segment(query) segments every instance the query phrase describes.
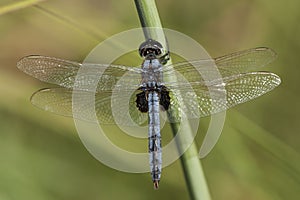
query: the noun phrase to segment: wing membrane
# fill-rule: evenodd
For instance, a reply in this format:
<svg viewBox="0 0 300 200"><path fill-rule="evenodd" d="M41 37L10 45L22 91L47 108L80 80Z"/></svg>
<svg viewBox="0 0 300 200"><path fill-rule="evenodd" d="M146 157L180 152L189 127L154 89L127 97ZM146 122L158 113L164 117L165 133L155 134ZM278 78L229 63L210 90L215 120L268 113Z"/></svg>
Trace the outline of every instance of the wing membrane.
<svg viewBox="0 0 300 200"><path fill-rule="evenodd" d="M96 64L83 64L66 60L51 57L41 56L29 56L23 58L17 63L17 67L22 71L42 81L49 83L58 85L67 88L71 88L75 87L78 89L87 90L91 90L92 86L97 87L97 91L110 90L116 87L122 89L126 89L123 87L135 89L140 85L141 69L133 67L129 67L118 65ZM116 83L122 78L122 83L118 84ZM76 79L77 77L76 85L74 84Z"/></svg>
<svg viewBox="0 0 300 200"><path fill-rule="evenodd" d="M271 49L264 47L255 48L234 53L223 56L210 60L201 60L185 62L178 63L173 65L167 66L163 69L164 76L166 80L176 80L177 76L176 77L175 72L179 73L189 82L203 82L215 79L219 77L226 77L231 76L235 74L245 73L257 68L260 68L272 62L276 57L276 53Z"/></svg>
<svg viewBox="0 0 300 200"><path fill-rule="evenodd" d="M146 122L147 118L147 114L141 112L136 108L135 103L135 95L140 91L136 91L133 93L128 93L126 94L122 93L112 94L112 92L107 92L105 91L94 93L87 91L72 91L71 89L63 88L48 88L46 89L42 89L38 91L32 95L31 100L32 104L41 109L55 113L61 115L70 117L74 117L78 119L86 121L95 122L94 114L96 113L97 121L103 124L117 124L133 126L140 125ZM72 96L75 92L75 100L72 104ZM75 106L75 114L73 114L72 106ZM94 97L95 101L91 101Z"/></svg>
<svg viewBox="0 0 300 200"><path fill-rule="evenodd" d="M197 118L206 116L227 110L227 109L256 98L272 90L280 84L281 80L277 75L269 72L251 72L227 77L222 80L217 81L204 85L198 82L194 82L182 89L182 84L179 89L175 87L171 88L172 94L171 109L180 107L180 113L169 120L172 122L178 122L182 118Z"/></svg>
<svg viewBox="0 0 300 200"><path fill-rule="evenodd" d="M93 116L96 112L97 121L104 124L141 125L147 120L147 114L140 112L135 106L136 95L139 91L135 90L140 86L141 74L142 70L139 68L116 65L94 64L82 64L75 62L54 58L42 56L29 56L20 60L17 65L19 69L32 76L38 79L49 83L56 84L64 88L57 88L43 89L32 95L31 102L38 107L51 112L66 116L73 116L72 101L73 94L75 93L77 103L75 106L76 117L83 120L90 121L95 121ZM178 63L171 66L167 66L162 69L166 85L170 90L171 100L170 111L174 110L176 114L169 120L172 122L180 122L182 118L197 118L206 116L223 111L231 107L258 97L273 89L280 84L280 78L275 74L268 72L249 72L253 69L267 65L277 56L271 49L265 48L255 48L235 53L210 60L202 60ZM94 97L95 101L88 101ZM95 91L91 86L95 86L96 92ZM75 88L74 92L71 88ZM177 108L179 112L175 111Z"/></svg>

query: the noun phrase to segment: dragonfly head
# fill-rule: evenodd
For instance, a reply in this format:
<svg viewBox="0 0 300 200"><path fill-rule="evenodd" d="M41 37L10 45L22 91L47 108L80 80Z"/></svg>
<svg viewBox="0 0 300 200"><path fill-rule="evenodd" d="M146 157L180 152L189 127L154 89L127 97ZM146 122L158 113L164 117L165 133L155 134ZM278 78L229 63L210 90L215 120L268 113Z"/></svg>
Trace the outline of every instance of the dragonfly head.
<svg viewBox="0 0 300 200"><path fill-rule="evenodd" d="M164 51L164 49L162 45L158 42L154 40L150 39L148 39L140 45L139 49L139 53L141 57L146 58L157 58L161 57Z"/></svg>

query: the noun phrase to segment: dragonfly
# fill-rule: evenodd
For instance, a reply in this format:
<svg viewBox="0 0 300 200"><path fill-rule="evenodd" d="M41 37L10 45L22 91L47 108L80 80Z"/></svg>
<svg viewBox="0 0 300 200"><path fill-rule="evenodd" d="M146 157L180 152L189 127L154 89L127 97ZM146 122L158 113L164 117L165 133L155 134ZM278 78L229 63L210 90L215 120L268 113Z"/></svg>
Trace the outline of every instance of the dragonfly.
<svg viewBox="0 0 300 200"><path fill-rule="evenodd" d="M227 109L256 98L272 90L279 85L281 81L279 76L271 72L261 71L253 71L253 69L265 66L270 63L276 58L276 54L272 49L265 47L254 48L211 59L221 76L212 80L206 80L199 74L200 70L210 73L215 73L214 69L206 66L207 60L185 61L167 65L166 56L163 46L157 41L149 39L141 44L138 51L143 61L140 67L108 64L80 63L47 56L33 55L22 58L17 64L18 68L27 74L47 83L58 85L59 87L41 89L33 94L31 98L32 104L44 110L61 115L72 117L72 93L81 91L83 102L85 94L90 92L87 86L91 84L96 84L95 99L95 110L98 122L104 124L115 124L130 125L133 120L138 126L148 121L148 146L150 170L154 188L158 188L162 170L162 151L160 125L160 113L179 108L182 101L184 105L179 113L169 118L169 123L176 123L181 122L182 118L193 119L207 116L227 110ZM84 106L79 108L81 113L80 118L88 121L92 120ZM129 94L129 101L112 95L114 90L119 94ZM112 113L112 102L117 102L118 107L116 115ZM80 68L87 69L85 74L81 75L78 74ZM103 73L101 77L96 77L99 71ZM118 116L118 122L114 121L114 116ZM225 101L220 97L225 93Z"/></svg>

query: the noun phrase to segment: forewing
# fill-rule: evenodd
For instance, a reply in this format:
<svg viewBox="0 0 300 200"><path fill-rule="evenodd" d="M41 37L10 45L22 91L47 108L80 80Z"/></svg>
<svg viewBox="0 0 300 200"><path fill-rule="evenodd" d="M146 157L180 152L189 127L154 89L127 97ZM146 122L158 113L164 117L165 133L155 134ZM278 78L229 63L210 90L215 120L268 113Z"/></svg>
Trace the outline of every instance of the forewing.
<svg viewBox="0 0 300 200"><path fill-rule="evenodd" d="M237 74L245 73L262 67L268 64L273 61L276 57L276 53L271 49L264 47L259 47L230 54L213 59L211 59L183 62L177 63L173 65L165 66L163 70L164 75L166 82L170 82L178 80L178 76L176 76L176 72L180 73L188 82L201 82L213 80L222 77L228 77ZM181 79L180 77L179 83Z"/></svg>
<svg viewBox="0 0 300 200"><path fill-rule="evenodd" d="M93 85L98 91L111 90L114 88L125 89L125 88L130 89L136 88L139 86L141 77L141 69L137 68L118 65L94 64L83 64L66 60L51 57L41 56L28 56L23 58L17 63L17 67L22 71L42 81L49 83L58 85L67 88L73 88L85 90L94 90ZM122 78L122 84L117 82Z"/></svg>
<svg viewBox="0 0 300 200"><path fill-rule="evenodd" d="M231 76L231 75L235 74L248 72L255 69L258 69L267 65L273 61L277 56L277 55L272 49L264 47L258 47L260 48L255 48L238 52L215 58L215 62L223 77Z"/></svg>

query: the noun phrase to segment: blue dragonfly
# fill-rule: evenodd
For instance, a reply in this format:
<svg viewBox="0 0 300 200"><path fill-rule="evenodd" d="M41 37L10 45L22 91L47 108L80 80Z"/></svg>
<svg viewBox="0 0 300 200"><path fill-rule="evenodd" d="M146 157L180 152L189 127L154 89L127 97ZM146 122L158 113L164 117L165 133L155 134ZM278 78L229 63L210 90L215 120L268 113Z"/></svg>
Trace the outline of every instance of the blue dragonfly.
<svg viewBox="0 0 300 200"><path fill-rule="evenodd" d="M17 63L17 67L22 71L42 81L60 86L59 87L42 89L34 93L31 98L32 104L44 110L61 115L72 117L72 95L75 91L80 93L84 103L85 93L90 93L87 86L91 84L97 84L95 96L95 110L98 122L104 124L112 124L131 125L132 121L137 125L141 125L148 121L148 145L150 169L154 188L158 188L162 169L162 152L160 126L160 112L181 108L179 114L169 117L169 122L174 123L180 122L182 118L193 119L207 116L224 111L232 107L256 98L272 90L280 84L281 80L276 74L269 72L252 70L267 65L276 58L276 53L271 49L264 47L255 48L234 53L210 60L216 65L221 77L217 80L206 80L198 73L203 70L207 73L215 73L214 69L207 67L207 60L186 61L164 66L165 51L159 42L150 39L140 44L139 53L144 60L140 67L106 64L80 63L51 57L36 55L24 57ZM82 120L92 121L91 114L85 107L94 105L85 105L77 108ZM120 94L129 95L130 99L115 97L111 94L116 90ZM111 103L117 101L117 113L113 115ZM80 68L86 69L86 73L82 75L77 75ZM103 73L101 77L96 77L99 71ZM114 116L118 116L119 120L115 121ZM179 106L182 101L185 107ZM225 91L225 99L221 98ZM76 83L76 90L72 89ZM178 81L165 81L174 79Z"/></svg>

